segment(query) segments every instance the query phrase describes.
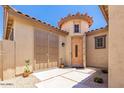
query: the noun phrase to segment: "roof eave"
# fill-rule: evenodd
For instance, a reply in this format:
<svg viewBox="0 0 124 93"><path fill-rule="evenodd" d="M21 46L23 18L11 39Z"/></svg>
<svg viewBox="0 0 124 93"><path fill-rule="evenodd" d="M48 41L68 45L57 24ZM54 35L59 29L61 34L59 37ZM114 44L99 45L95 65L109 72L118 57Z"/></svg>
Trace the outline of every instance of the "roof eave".
<svg viewBox="0 0 124 93"><path fill-rule="evenodd" d="M50 24L46 24L45 22L40 21L35 18L28 16L27 14L19 13L20 12L16 10L7 5L4 5L6 6L2 6L7 9L7 12L10 12L17 15L18 16L20 16L26 19L27 18L33 22L35 22L46 27L51 29L53 33L54 32L55 32L60 35L65 35L63 36L68 35L68 32L62 30L57 28L58 27L51 26ZM5 32L6 32L6 31L5 30ZM4 36L4 38L5 38L5 37Z"/></svg>

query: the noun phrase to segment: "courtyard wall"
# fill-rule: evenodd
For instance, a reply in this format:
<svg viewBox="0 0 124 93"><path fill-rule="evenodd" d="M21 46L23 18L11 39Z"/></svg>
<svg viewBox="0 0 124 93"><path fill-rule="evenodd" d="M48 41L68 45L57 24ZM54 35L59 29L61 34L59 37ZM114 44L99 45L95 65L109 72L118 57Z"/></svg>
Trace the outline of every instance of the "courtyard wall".
<svg viewBox="0 0 124 93"><path fill-rule="evenodd" d="M34 55L34 31L32 25L27 21L26 21L19 17L15 17L14 20L14 26L13 24L14 32L14 40L16 43L16 52L15 50L16 54L16 75L19 75L23 73L24 72L25 60L29 59L30 61L30 70L33 71Z"/></svg>
<svg viewBox="0 0 124 93"><path fill-rule="evenodd" d="M109 76L108 82L109 80L109 87L114 88L112 87L120 88L124 88L124 6L118 5L120 6L115 6L115 5L113 6L109 6L109 53L108 58L109 56L109 74L108 78Z"/></svg>
<svg viewBox="0 0 124 93"><path fill-rule="evenodd" d="M107 29L101 29L96 31L90 32L88 33L86 39L86 66L96 67L103 68L107 68L108 66L108 33ZM106 35L106 47L101 49L95 49L95 37L98 36L103 36L101 35Z"/></svg>
<svg viewBox="0 0 124 93"><path fill-rule="evenodd" d="M62 62L63 63L66 65L66 51L67 43L66 38L68 37L64 36L59 36L59 66ZM66 45L62 46L62 44L63 43Z"/></svg>
<svg viewBox="0 0 124 93"><path fill-rule="evenodd" d="M3 80L10 79L15 77L15 42L13 41L7 40L4 40L0 41L0 76L1 80Z"/></svg>

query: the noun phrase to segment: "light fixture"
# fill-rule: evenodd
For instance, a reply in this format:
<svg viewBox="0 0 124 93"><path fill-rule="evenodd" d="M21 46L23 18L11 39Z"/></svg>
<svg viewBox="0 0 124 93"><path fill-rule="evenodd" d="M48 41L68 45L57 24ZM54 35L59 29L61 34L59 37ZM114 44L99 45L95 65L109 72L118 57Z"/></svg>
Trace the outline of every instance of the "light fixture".
<svg viewBox="0 0 124 93"><path fill-rule="evenodd" d="M65 45L65 43L63 41L61 45L62 45L63 48Z"/></svg>

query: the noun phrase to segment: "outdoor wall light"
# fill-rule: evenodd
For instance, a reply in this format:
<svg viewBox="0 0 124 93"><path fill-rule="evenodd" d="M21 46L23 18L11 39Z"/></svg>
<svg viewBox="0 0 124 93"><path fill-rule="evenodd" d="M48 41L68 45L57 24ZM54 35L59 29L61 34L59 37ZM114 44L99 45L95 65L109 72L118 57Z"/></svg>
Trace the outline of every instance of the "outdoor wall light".
<svg viewBox="0 0 124 93"><path fill-rule="evenodd" d="M65 43L63 41L61 45L62 45L63 48L65 45Z"/></svg>

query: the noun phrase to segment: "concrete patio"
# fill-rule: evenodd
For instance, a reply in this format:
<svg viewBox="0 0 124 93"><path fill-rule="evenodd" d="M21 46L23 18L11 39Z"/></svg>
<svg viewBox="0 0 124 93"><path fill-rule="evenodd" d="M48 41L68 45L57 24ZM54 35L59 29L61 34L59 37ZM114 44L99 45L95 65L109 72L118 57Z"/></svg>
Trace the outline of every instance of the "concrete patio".
<svg viewBox="0 0 124 93"><path fill-rule="evenodd" d="M93 68L89 68L83 69L84 68L79 69L73 68L66 68L62 69L58 68L53 68L55 69L51 69L43 71L35 72L28 77L29 78L24 78L20 76L21 77L17 77L13 79L2 81L0 83L0 87L20 87L24 88L27 87L31 88L29 87L46 88L107 88L108 86L108 79L107 74L102 73L100 69ZM96 76L102 77L104 81L104 83L102 84L95 83L93 80Z"/></svg>

